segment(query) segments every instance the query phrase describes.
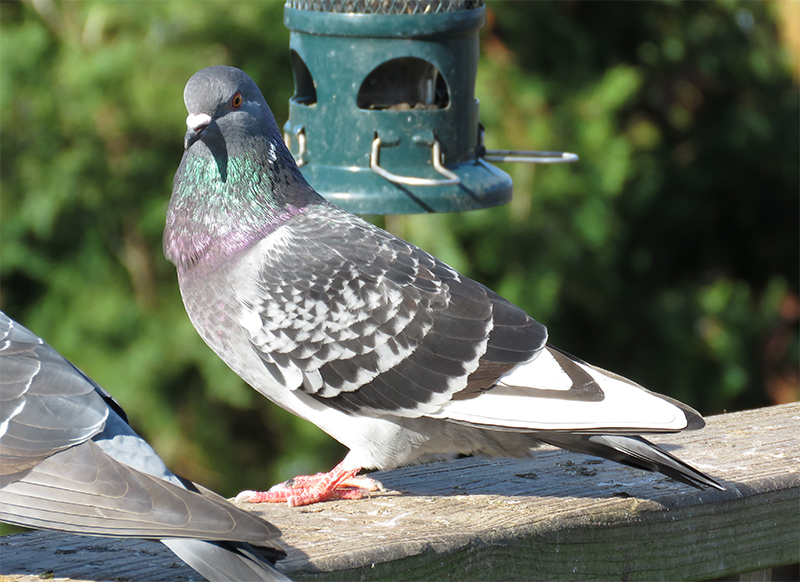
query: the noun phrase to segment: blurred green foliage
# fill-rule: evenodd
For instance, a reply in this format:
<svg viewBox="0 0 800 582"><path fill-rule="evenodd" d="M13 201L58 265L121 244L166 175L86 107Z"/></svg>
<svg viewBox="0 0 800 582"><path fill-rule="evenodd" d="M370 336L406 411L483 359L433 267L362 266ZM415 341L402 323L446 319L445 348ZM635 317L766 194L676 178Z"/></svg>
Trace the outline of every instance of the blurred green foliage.
<svg viewBox="0 0 800 582"><path fill-rule="evenodd" d="M798 398L798 142L798 86L780 3L726 2L554 3L490 3L477 89L489 148L574 150L582 161L570 166L505 165L515 181L515 201L504 207L456 215L387 217L376 220L503 294L550 327L553 344L713 414ZM0 2L0 148L2 309L40 335L117 397L138 429L176 471L230 496L243 488L261 488L299 473L328 470L345 451L319 430L268 403L229 371L198 338L183 310L172 265L162 257L161 237L172 178L181 157L184 126L183 85L196 70L216 63L238 66L255 78L282 125L293 86L281 3L275 2Z"/></svg>

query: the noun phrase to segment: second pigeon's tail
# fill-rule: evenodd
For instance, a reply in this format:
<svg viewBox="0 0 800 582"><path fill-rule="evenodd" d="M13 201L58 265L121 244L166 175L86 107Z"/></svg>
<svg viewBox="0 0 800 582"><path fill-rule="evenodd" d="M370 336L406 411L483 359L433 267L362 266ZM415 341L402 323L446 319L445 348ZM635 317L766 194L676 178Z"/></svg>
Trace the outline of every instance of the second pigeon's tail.
<svg viewBox="0 0 800 582"><path fill-rule="evenodd" d="M262 582L292 582L287 577L277 570L271 562L264 557L257 549L246 543L238 542L213 542L190 539L163 539L162 542L180 558L208 579L217 582L257 581Z"/></svg>
<svg viewBox="0 0 800 582"><path fill-rule="evenodd" d="M661 473L676 480L700 489L707 487L724 490L722 486L714 480L640 436L561 434L550 433L545 435L536 435L542 441L575 452L597 456L640 469Z"/></svg>

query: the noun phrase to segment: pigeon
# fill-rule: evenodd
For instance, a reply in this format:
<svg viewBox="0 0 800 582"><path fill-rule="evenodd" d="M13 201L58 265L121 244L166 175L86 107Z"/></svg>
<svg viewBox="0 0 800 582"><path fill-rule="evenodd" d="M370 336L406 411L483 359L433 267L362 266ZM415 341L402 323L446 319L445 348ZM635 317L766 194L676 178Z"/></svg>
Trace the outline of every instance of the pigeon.
<svg viewBox="0 0 800 582"><path fill-rule="evenodd" d="M548 344L547 328L507 300L416 247L327 201L306 182L283 141L270 109L254 81L240 69L216 65L194 73L183 90L188 113L183 156L175 176L163 240L165 255L176 267L181 295L190 320L202 338L233 371L274 403L315 424L350 449L344 460L330 472L298 477L265 492L243 491L236 499L252 502L285 502L293 506L367 495L377 484L357 475L361 469L386 469L459 455L524 457L543 442L659 473L700 488L722 488L717 482L638 435L703 428L703 418L690 407L581 360Z"/></svg>
<svg viewBox="0 0 800 582"><path fill-rule="evenodd" d="M124 410L109 394L29 330L0 311L0 404L0 521L22 526L88 535L158 539L200 574L213 581L289 581L272 564L286 554L276 541L281 532L272 524L236 506L201 486L173 475L152 448L130 428Z"/></svg>

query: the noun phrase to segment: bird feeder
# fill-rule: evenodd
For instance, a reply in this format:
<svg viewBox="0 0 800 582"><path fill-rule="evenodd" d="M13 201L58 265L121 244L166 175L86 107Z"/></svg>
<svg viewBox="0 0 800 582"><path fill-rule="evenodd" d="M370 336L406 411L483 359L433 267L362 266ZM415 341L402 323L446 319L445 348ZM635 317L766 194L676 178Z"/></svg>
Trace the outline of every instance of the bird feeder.
<svg viewBox="0 0 800 582"><path fill-rule="evenodd" d="M483 146L483 138L474 91L479 52L478 33L487 20L482 0L287 0L283 21L291 31L290 50L296 90L290 101L289 118L284 127L285 139L307 181L324 197L357 214L387 214L460 211L490 207L511 201L512 180L488 161L570 161L577 156L553 152L487 152Z"/></svg>

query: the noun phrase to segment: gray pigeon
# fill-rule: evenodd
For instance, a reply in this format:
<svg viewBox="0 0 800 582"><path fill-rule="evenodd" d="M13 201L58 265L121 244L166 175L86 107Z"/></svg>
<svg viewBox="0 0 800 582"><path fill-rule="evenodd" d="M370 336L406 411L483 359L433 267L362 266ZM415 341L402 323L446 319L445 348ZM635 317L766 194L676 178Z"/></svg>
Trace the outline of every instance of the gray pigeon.
<svg viewBox="0 0 800 582"><path fill-rule="evenodd" d="M110 395L30 331L0 312L0 405L0 521L28 527L99 536L159 539L184 561L208 579L216 581L288 581L272 564L286 554L275 541L281 532L267 521L236 507L209 490L171 474L154 450L132 430L121 407Z"/></svg>
<svg viewBox="0 0 800 582"><path fill-rule="evenodd" d="M165 256L176 265L182 297L190 319L203 339L236 373L270 400L321 428L351 450L342 463L329 473L301 477L262 493L244 491L238 499L250 501L285 501L296 506L333 498L358 498L371 482L353 478L362 467L384 469L455 455L522 456L542 442L661 473L696 487L721 487L714 481L636 434L673 432L704 427L703 419L691 408L571 356L547 344L547 330L518 307L412 245L324 200L304 180L284 142L268 105L253 80L237 68L219 66L202 69L188 81L183 95L188 112L183 158L175 177L164 236Z"/></svg>

